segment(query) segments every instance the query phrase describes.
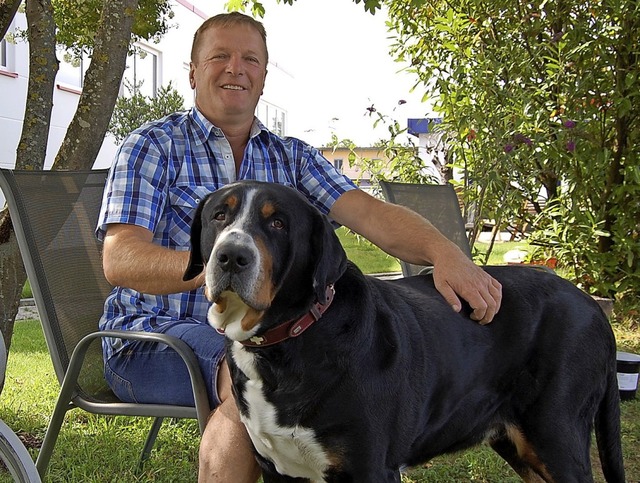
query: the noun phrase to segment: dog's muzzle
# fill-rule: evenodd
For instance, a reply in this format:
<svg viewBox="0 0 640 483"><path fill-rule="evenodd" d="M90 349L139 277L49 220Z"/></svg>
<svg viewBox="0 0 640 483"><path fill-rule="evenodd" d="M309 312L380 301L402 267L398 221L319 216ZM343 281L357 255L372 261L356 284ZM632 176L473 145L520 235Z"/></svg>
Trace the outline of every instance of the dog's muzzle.
<svg viewBox="0 0 640 483"><path fill-rule="evenodd" d="M240 242L239 237L234 234L231 239L226 241L215 247L214 252L215 262L222 271L230 273L239 273L255 265L255 253L244 243Z"/></svg>
<svg viewBox="0 0 640 483"><path fill-rule="evenodd" d="M260 254L251 236L244 231L232 230L221 235L215 244L207 268L206 279L208 291L208 295L212 301L216 302L219 296L225 291L235 292L246 304L256 309L261 310L265 308L265 301L259 296L259 287L265 281L262 275Z"/></svg>

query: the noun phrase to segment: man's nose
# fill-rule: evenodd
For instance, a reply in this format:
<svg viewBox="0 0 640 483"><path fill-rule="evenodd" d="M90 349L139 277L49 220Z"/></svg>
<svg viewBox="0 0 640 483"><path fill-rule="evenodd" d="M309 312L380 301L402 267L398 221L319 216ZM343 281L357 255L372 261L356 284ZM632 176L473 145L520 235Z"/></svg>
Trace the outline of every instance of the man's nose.
<svg viewBox="0 0 640 483"><path fill-rule="evenodd" d="M237 54L230 55L227 63L226 72L233 75L242 75L244 72L241 56Z"/></svg>

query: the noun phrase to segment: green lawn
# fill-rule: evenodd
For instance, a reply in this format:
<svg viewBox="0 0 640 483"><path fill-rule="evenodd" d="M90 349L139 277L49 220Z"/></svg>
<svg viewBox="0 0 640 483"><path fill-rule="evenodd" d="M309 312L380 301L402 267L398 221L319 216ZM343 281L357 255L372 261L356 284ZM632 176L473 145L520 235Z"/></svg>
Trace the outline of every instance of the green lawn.
<svg viewBox="0 0 640 483"><path fill-rule="evenodd" d="M150 423L150 419L90 415L77 409L68 413L51 462L46 482L96 483L111 482L196 482L199 433L195 420L166 421L151 457L141 472L136 470L139 455ZM18 321L16 325L8 365L5 386L0 397L0 417L27 441L29 446L35 446L43 436L57 395L58 387L38 321ZM413 469L404 475L402 483L443 482L513 482L520 481L509 467L487 447L479 447L468 451L436 458L423 467ZM628 481L640 482L640 397L622 404L623 444ZM365 271L371 273L400 271L396 260L383 254L366 242L343 232L340 236L350 257ZM613 325L622 349L640 351L640 336L636 319ZM501 263L501 255L512 245L502 244L489 263ZM596 482L603 482L594 451ZM9 474L0 470L0 483L12 481ZM29 450L35 459L37 448L33 447Z"/></svg>
<svg viewBox="0 0 640 483"><path fill-rule="evenodd" d="M349 258L365 273L373 274L400 271L400 264L396 259L386 254L374 245L362 237L358 236L344 228L339 228L337 233ZM526 242L501 242L494 245L489 259L488 264L492 265L499 264L504 264L504 256L508 251L516 249L521 249L526 251L530 249ZM488 244L478 242L475 246L477 253L486 253L488 248Z"/></svg>

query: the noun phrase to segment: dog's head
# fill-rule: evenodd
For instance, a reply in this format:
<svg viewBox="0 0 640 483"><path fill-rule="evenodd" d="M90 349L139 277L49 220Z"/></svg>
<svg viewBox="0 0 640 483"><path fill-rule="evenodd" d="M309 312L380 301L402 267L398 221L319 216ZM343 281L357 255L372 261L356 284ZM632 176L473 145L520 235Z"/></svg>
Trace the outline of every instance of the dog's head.
<svg viewBox="0 0 640 483"><path fill-rule="evenodd" d="M275 307L280 311L309 305L316 300L322 304L326 303L326 286L336 281L346 269L346 255L328 219L316 209L297 190L278 184L253 181L243 181L231 184L208 195L197 208L191 228L191 256L183 279L188 280L205 271L207 297L213 304L209 311L209 323L225 332L228 337L235 340L246 340L261 329L264 316L270 308Z"/></svg>

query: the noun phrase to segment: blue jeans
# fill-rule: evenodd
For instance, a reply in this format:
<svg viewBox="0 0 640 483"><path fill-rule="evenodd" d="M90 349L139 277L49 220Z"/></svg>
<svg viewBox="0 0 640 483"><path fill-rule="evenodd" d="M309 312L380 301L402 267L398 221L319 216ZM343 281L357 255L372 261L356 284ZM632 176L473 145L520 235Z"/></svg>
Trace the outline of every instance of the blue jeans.
<svg viewBox="0 0 640 483"><path fill-rule="evenodd" d="M169 404L189 406L194 406L194 401L189 374L181 357L173 350L165 345L152 342L133 341L130 345L110 358L105 365L105 377L109 385L118 398L125 402ZM175 336L187 343L193 350L199 362L212 409L220 404L216 384L219 367L225 355L224 338L207 324L183 321L179 321L162 326L158 332Z"/></svg>

